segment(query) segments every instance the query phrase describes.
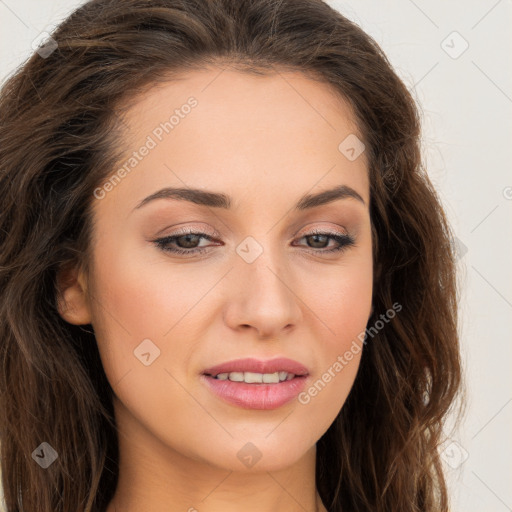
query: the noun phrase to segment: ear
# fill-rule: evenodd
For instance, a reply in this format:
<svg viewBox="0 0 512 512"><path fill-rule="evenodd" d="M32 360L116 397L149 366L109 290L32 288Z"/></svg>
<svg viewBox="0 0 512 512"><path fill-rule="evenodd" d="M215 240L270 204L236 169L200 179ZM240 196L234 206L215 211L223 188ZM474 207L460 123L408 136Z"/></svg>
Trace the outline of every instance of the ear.
<svg viewBox="0 0 512 512"><path fill-rule="evenodd" d="M57 295L58 311L61 317L69 323L76 325L83 325L91 323L90 305L87 299L87 289L85 277L81 269L79 269L77 264L69 264L60 268L57 274Z"/></svg>

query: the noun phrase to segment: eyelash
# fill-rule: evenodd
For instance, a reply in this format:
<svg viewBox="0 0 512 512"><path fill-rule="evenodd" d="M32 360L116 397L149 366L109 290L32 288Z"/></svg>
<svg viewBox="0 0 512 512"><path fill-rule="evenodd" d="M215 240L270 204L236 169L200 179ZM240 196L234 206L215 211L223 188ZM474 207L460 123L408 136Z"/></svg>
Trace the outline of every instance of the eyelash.
<svg viewBox="0 0 512 512"><path fill-rule="evenodd" d="M188 235L195 235L213 242L215 240L205 233L190 231L184 231L159 239L153 241L162 251L182 255L189 255L202 254L208 251L209 247L186 249L169 248L169 244L173 242L180 237ZM330 232L326 232L319 230L313 230L313 231L301 237L300 239L316 235L326 236L330 239L335 240L340 246L329 249L318 249L310 248L308 252L317 253L332 253L341 252L346 249L355 245L355 240L352 236L348 235Z"/></svg>

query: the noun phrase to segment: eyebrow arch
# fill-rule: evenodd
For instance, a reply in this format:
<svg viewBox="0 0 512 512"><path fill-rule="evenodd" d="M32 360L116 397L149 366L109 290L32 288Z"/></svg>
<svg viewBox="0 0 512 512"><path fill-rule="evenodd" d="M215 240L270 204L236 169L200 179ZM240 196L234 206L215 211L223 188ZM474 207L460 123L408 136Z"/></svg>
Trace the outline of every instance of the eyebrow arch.
<svg viewBox="0 0 512 512"><path fill-rule="evenodd" d="M231 197L223 193L208 192L200 189L167 187L160 190L143 199L134 209L139 209L148 203L157 199L171 199L182 200L209 207L217 208L230 209L232 205ZM359 193L350 187L345 185L341 185L334 188L314 194L306 194L301 197L294 207L296 211L301 211L324 205L342 199L353 198L365 205L365 202Z"/></svg>

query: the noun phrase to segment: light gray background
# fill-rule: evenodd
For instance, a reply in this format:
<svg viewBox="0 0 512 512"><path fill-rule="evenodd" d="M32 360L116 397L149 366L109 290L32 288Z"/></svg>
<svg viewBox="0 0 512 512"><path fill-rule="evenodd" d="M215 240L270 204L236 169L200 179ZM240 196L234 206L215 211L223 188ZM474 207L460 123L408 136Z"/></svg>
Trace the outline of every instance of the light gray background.
<svg viewBox="0 0 512 512"><path fill-rule="evenodd" d="M512 79L511 54L512 0L470 1L414 0L354 0L350 1L330 0L329 4L357 23L379 43L399 75L413 93L421 108L423 125L423 151L430 177L440 194L456 234L460 255L458 263L461 282L460 327L467 388L468 409L462 428L446 433L454 443L443 452L452 496L452 511L457 512L504 512L512 509L512 444L510 435L512 420L512 355L510 334L512 311L512 225L511 221L512 203ZM76 0L0 0L0 82L4 79L32 53L31 42L43 31L48 31L84 2Z"/></svg>

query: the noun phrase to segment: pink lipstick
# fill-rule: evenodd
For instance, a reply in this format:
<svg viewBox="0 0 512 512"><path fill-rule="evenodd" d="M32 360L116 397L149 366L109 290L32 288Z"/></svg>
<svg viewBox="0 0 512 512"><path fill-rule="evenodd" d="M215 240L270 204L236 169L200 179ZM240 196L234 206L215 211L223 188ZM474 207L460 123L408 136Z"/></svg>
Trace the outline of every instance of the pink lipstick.
<svg viewBox="0 0 512 512"><path fill-rule="evenodd" d="M288 358L280 358L269 360L261 360L248 358L235 360L217 365L204 371L201 376L202 380L214 394L232 405L248 409L270 410L278 408L293 400L303 390L309 373L307 368L301 364Z"/></svg>

